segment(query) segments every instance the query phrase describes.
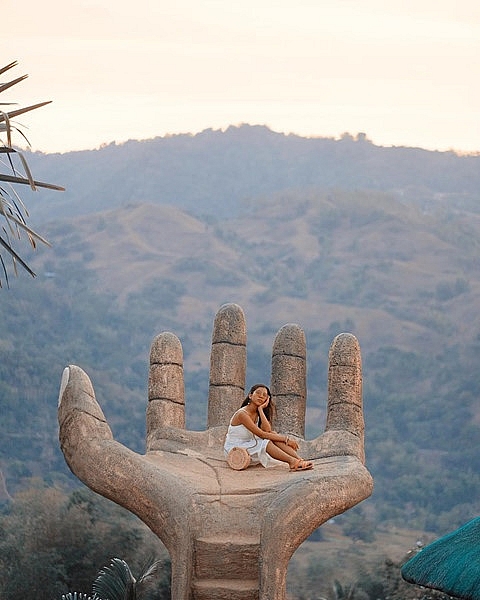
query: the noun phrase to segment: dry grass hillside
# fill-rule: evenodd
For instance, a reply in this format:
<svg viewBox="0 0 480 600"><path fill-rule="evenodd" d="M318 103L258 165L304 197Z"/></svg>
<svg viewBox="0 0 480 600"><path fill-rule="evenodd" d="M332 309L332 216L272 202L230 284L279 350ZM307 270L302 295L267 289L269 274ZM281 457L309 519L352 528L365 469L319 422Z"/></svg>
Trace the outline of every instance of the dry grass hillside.
<svg viewBox="0 0 480 600"><path fill-rule="evenodd" d="M466 341L479 333L471 326L476 320L480 282L477 264L480 245L480 215L454 216L426 214L385 194L364 192L328 194L306 192L298 195L291 193L257 201L246 207L243 216L233 219L203 221L173 207L140 204L75 219L67 225L53 225L46 235L61 252L61 256L44 249L33 257L33 266L38 270L54 271L59 260L82 261L95 277L96 291L113 293L119 306L124 305L130 294L146 294L155 281L181 288L174 306L164 307L172 319L187 328L196 323L211 323L212 316L224 302L237 302L245 309L250 328L256 336L278 330L285 322L299 322L307 332L349 325L367 350L390 345L427 351L433 346L455 339Z"/></svg>

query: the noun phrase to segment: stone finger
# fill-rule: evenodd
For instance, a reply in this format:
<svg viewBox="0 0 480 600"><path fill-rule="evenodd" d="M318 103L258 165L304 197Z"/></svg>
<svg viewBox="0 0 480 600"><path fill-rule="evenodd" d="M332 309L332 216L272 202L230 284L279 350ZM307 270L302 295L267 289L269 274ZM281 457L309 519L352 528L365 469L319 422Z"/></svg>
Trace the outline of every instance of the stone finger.
<svg viewBox="0 0 480 600"><path fill-rule="evenodd" d="M273 346L272 356L271 391L277 409L274 421L274 429L282 433L291 434L303 438L305 434L306 392L306 341L303 329L295 324L287 324L280 329L275 338Z"/></svg>
<svg viewBox="0 0 480 600"><path fill-rule="evenodd" d="M239 305L231 303L223 305L216 314L213 328L210 367L208 411L208 428L226 424L227 426L232 415L240 406L244 398L246 371L246 342L247 338L245 316L242 309Z"/></svg>
<svg viewBox="0 0 480 600"><path fill-rule="evenodd" d="M349 444L357 448L356 454L364 461L364 430L365 426L363 412L362 381L362 368L360 347L355 335L348 333L341 333L335 337L331 345L329 353L328 386L328 400L325 432L337 436L344 431L351 440Z"/></svg>
<svg viewBox="0 0 480 600"><path fill-rule="evenodd" d="M180 340L173 333L163 332L155 337L151 346L148 386L147 427L147 447L149 446L148 439L158 430L168 427L185 429L185 398L183 364L183 351Z"/></svg>

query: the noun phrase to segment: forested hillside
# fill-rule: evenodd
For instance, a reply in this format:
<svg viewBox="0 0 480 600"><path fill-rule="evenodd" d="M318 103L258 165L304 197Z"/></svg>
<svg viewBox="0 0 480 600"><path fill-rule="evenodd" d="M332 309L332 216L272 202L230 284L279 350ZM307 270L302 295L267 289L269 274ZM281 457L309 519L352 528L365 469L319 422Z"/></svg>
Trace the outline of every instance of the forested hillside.
<svg viewBox="0 0 480 600"><path fill-rule="evenodd" d="M196 135L186 134L108 145L97 150L44 155L37 153L28 154L29 164L42 180L55 182L67 188L65 194L42 193L42 200L34 193L28 203L32 218L38 223L53 218L87 214L136 202L174 205L197 216L214 215L222 217L238 216L243 207L243 200L288 190L319 188L368 189L393 192L407 202L424 209L455 206L478 212L478 191L480 187L480 156L459 156L452 152L432 152L416 148L393 147L389 148L375 146L362 133L354 138L346 133L338 140L326 138L305 138L273 132L265 127L244 125L221 131L207 130Z"/></svg>
<svg viewBox="0 0 480 600"><path fill-rule="evenodd" d="M108 147L91 153L46 156L44 164L64 166L36 176L74 187L68 202L35 197L35 214L53 248L40 248L27 258L39 277L33 280L22 275L0 294L3 318L0 327L0 462L10 494L27 485L32 474L57 485L75 486L57 446L56 402L62 369L71 362L87 370L116 438L136 450L143 451L148 353L153 336L164 329L178 334L184 346L188 427L205 428L211 329L215 313L224 302L236 302L245 309L248 329L248 384L269 379L271 347L276 331L287 322L297 322L305 329L308 351L308 438L321 432L324 421L328 348L334 336L344 330L356 334L362 348L368 465L375 479L375 494L361 507L374 522L389 522L429 531L449 530L479 513L480 481L480 380L476 374L480 351L478 316L480 224L478 188L478 158L410 149L381 149L362 139L310 141L249 127L239 129ZM310 147L325 145L324 160L314 169ZM165 165L184 170L177 192ZM202 141L196 153L205 160L202 170L187 149ZM265 140L277 143L277 153L267 158L272 152ZM131 163L115 162L124 150ZM152 165L163 165L164 183ZM222 140L224 164L217 158ZM304 179L297 179L303 163Z"/></svg>

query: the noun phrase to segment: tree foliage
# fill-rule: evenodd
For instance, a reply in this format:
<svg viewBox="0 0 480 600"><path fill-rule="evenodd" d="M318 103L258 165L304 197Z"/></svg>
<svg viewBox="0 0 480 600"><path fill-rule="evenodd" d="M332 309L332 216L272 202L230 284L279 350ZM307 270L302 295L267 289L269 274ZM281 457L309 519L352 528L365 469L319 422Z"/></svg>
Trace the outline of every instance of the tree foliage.
<svg viewBox="0 0 480 600"><path fill-rule="evenodd" d="M402 579L400 570L403 563L411 554L411 550L400 560L394 560L388 556L382 555L372 559L365 547L359 549L353 560L350 556L348 564L340 551L332 555L325 553L311 556L305 565L290 570L288 586L290 600L452 600L446 594L433 590L427 590L419 586L410 584Z"/></svg>
<svg viewBox="0 0 480 600"><path fill-rule="evenodd" d="M52 487L46 488L33 480L30 489L14 496L13 500L4 509L0 517L0 600L21 600L34 596L40 600L51 600L69 592L90 593L96 575L101 567L108 564L113 556L123 556L135 572L143 572L154 555L161 561L155 580L154 592L149 597L153 600L167 600L166 588L169 583L169 560L165 549L151 532L128 512L83 488L68 495Z"/></svg>

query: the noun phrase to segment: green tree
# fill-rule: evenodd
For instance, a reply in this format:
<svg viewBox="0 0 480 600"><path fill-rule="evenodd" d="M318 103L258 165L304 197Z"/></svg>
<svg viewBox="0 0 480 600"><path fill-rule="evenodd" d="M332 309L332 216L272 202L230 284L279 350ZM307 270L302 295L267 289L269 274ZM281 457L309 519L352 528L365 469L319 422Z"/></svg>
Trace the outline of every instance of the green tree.
<svg viewBox="0 0 480 600"><path fill-rule="evenodd" d="M342 515L342 530L345 535L355 541L372 542L375 538L375 531L374 524L369 519L365 517L364 513L361 507L355 507L355 508Z"/></svg>
<svg viewBox="0 0 480 600"><path fill-rule="evenodd" d="M36 600L52 600L71 590L77 590L83 593L89 591L100 566L108 563L112 556L123 556L135 571L144 572L144 565L151 562L150 557L159 556L164 565L158 575L162 577L151 600L161 600L170 596L159 595L169 582L168 573L169 558L167 552L153 533L127 511L83 488L79 489L68 495L57 489L40 487L40 483L32 481L32 487L27 491L16 494L0 516L0 600L22 600L35 594Z"/></svg>

